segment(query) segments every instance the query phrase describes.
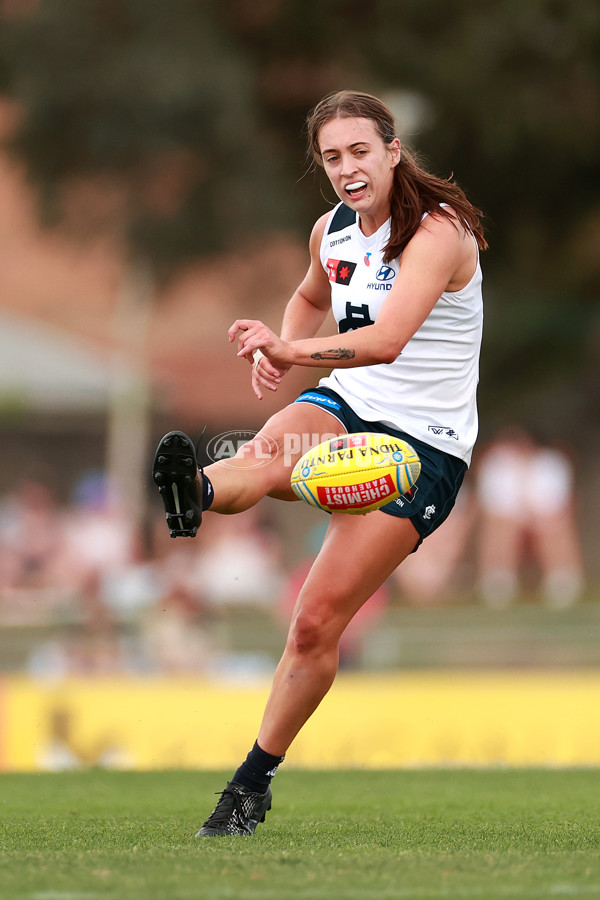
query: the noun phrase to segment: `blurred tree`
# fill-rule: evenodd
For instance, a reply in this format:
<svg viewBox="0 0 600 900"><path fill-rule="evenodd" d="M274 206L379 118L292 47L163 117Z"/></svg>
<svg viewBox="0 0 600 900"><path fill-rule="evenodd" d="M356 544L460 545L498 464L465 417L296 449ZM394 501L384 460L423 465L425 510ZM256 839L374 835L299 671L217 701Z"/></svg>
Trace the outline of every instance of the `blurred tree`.
<svg viewBox="0 0 600 900"><path fill-rule="evenodd" d="M116 493L132 516L140 515L144 506L144 487L139 477L146 464L149 400L145 366L145 337L149 311L156 289L185 261L228 247L243 245L262 230L282 227L292 218L277 176L280 168L271 133L262 126L252 73L232 35L225 32L211 11L216 4L182 0L91 0L85 3L47 0L41 3L5 3L0 40L0 87L21 104L22 118L9 148L25 162L30 180L37 187L42 222L66 230L74 240L92 240L107 235L126 256L125 274L115 317L114 389L108 440L108 463Z"/></svg>
<svg viewBox="0 0 600 900"><path fill-rule="evenodd" d="M225 32L211 11L219 4L189 0L90 0L82 5L64 0L43 0L32 13L5 16L2 31L5 88L22 103L24 115L11 147L26 163L32 181L38 186L44 222L65 226L80 238L106 230L123 240L133 256L151 260L155 275L165 278L183 259L200 256L247 239L248 233L289 223L292 216L280 190L278 152L272 134L262 126L253 73L231 33Z"/></svg>

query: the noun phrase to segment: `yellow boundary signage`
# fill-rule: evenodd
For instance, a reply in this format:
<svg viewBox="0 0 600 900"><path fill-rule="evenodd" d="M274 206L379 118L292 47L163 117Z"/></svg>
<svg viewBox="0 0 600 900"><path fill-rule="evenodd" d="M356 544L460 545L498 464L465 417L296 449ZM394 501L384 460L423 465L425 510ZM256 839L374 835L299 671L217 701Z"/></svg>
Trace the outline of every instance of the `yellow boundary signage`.
<svg viewBox="0 0 600 900"><path fill-rule="evenodd" d="M560 766L600 765L600 672L454 672L424 671L386 675L342 674L290 750L286 764L301 767L371 767L525 765ZM268 683L247 686L194 679L70 679L50 684L23 678L7 678L0 681L0 771L52 771L90 766L146 770L172 768L231 769L244 757L255 739L269 687Z"/></svg>

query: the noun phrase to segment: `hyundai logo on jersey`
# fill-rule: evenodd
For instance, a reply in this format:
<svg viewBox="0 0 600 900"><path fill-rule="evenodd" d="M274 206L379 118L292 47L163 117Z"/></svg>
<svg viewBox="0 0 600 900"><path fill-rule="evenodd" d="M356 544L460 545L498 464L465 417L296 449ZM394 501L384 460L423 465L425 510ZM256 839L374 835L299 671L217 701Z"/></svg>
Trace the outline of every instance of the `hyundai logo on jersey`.
<svg viewBox="0 0 600 900"><path fill-rule="evenodd" d="M395 277L395 271L392 267L383 265L385 266L381 266L376 275L376 279L379 281L388 281Z"/></svg>

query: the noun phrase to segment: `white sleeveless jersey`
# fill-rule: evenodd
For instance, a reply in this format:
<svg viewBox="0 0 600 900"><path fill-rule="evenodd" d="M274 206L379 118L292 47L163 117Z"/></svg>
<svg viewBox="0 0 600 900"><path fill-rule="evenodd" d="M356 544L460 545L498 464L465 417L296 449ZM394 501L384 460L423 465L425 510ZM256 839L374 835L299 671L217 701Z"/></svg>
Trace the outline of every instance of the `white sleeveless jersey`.
<svg viewBox="0 0 600 900"><path fill-rule="evenodd" d="M469 283L461 291L443 293L426 320L409 341L394 362L360 367L335 369L319 385L336 390L362 419L369 422L380 421L463 460L469 465L478 429L476 398L483 317L481 284L482 274L479 263ZM384 265L382 257L390 232L389 220L373 235L366 237L360 229L357 214L341 202L333 211L327 223L321 247L321 262L330 279L333 312L340 334L373 323L399 271L400 258Z"/></svg>

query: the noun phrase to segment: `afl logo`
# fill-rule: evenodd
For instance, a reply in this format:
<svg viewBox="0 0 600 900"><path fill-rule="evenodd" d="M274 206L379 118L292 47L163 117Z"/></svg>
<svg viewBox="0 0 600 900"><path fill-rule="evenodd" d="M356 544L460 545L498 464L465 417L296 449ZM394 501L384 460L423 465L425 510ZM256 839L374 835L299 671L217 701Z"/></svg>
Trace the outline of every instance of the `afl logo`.
<svg viewBox="0 0 600 900"><path fill-rule="evenodd" d="M388 266L381 266L376 275L376 279L379 281L385 282L390 280L395 277L395 273L394 269Z"/></svg>
<svg viewBox="0 0 600 900"><path fill-rule="evenodd" d="M222 461L224 465L236 466L236 462L228 463L233 457L246 458L246 468L256 468L266 465L276 458L278 451L278 446L275 440L263 432L259 435L255 430L242 431L232 430L217 435L208 442L206 449L206 453L211 462L217 462Z"/></svg>

